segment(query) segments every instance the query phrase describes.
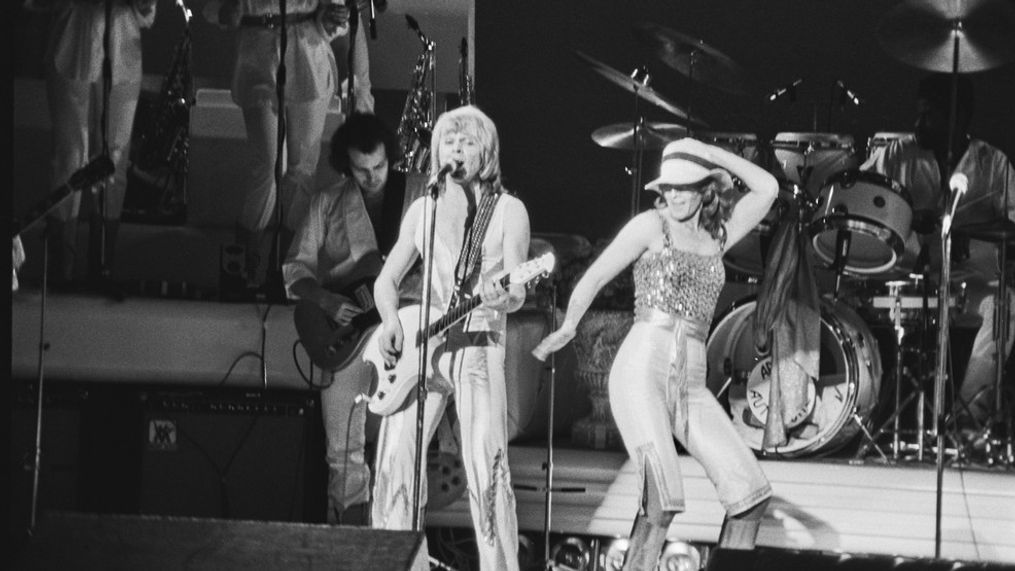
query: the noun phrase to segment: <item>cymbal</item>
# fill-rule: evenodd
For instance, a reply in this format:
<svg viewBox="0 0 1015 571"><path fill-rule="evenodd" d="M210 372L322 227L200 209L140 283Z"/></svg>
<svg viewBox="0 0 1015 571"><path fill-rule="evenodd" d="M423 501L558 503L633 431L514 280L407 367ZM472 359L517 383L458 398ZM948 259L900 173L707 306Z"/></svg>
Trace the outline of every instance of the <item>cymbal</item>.
<svg viewBox="0 0 1015 571"><path fill-rule="evenodd" d="M642 99L651 103L683 120L683 122L689 122L686 112L674 103L659 94L650 87L635 79L595 59L580 51L575 50L576 54L587 63L591 65L594 71L612 83L629 92L634 93Z"/></svg>
<svg viewBox="0 0 1015 571"><path fill-rule="evenodd" d="M619 123L601 127L592 132L591 137L595 143L602 147L614 149L629 150L635 150L635 135L632 123ZM670 142L686 136L688 130L681 125L653 122L646 122L641 129L642 150L651 150L660 149Z"/></svg>
<svg viewBox="0 0 1015 571"><path fill-rule="evenodd" d="M1000 218L988 222L969 224L954 228L954 232L967 236L972 239L989 242L1011 242L1015 241L1015 223L1006 218Z"/></svg>
<svg viewBox="0 0 1015 571"><path fill-rule="evenodd" d="M953 72L954 42L958 38L957 68L959 73L971 73L997 67L1015 58L1015 42L1012 38L1012 31L1015 27L1015 9L1010 2L1002 0L907 0L885 14L879 24L877 35L882 46L890 55L902 62L920 69L939 72Z"/></svg>
<svg viewBox="0 0 1015 571"><path fill-rule="evenodd" d="M749 80L746 71L729 57L703 41L654 23L641 23L634 27L635 36L652 50L655 55L668 66L691 79L730 93L744 94Z"/></svg>

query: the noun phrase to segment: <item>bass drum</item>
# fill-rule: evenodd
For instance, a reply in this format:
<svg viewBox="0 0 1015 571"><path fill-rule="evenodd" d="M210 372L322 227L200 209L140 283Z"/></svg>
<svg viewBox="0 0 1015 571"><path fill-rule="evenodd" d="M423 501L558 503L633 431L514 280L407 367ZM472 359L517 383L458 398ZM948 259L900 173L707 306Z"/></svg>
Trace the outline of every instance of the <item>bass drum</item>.
<svg viewBox="0 0 1015 571"><path fill-rule="evenodd" d="M765 455L783 458L824 455L836 451L852 440L860 430L858 421L866 424L875 406L881 383L881 364L877 341L859 316L848 307L822 300L819 378L814 382L813 403L808 415L788 430L789 442L783 446L763 448L764 420L767 416L768 396L767 383L757 384L757 379L767 377L763 370L770 367L771 359L758 360L755 355L753 328L757 302L753 297L742 300L730 308L715 324L707 342L708 367L708 387L717 394L732 376L732 381L727 389L728 407L734 426L750 448Z"/></svg>

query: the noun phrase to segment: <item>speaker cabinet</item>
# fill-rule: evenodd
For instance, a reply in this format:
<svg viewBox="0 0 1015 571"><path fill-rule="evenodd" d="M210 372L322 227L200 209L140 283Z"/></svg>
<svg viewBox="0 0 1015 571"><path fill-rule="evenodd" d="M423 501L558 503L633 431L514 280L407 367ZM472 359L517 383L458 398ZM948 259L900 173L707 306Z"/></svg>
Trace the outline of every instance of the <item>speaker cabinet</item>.
<svg viewBox="0 0 1015 571"><path fill-rule="evenodd" d="M202 392L193 393L173 392L142 392L143 428L140 493L140 514L287 521L324 521L326 475L322 432L315 393L294 391L278 394Z"/></svg>
<svg viewBox="0 0 1015 571"><path fill-rule="evenodd" d="M12 569L143 570L208 569L247 571L251 569L333 569L347 571L386 570L399 571L426 567L426 555L421 548L423 534L409 531L388 531L347 527L274 522L234 521L210 519L63 513L45 513L35 533L13 561Z"/></svg>

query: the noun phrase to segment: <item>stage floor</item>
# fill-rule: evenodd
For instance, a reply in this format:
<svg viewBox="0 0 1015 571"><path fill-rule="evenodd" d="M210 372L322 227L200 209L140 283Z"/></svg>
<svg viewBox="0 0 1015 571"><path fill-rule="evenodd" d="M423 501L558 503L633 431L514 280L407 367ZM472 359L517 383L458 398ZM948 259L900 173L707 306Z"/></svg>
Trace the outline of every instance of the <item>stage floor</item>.
<svg viewBox="0 0 1015 571"><path fill-rule="evenodd" d="M779 548L924 557L934 557L936 500L936 472L934 462L889 465L833 459L762 460L762 465L775 491L759 535L759 545ZM555 448L551 532L626 538L638 506L637 469L624 453L563 448ZM943 475L941 557L949 560L1015 562L1015 471L946 467ZM689 456L680 456L688 511L675 517L668 539L715 544L724 512L702 467ZM544 526L546 448L513 446L509 453L520 531L541 534ZM471 527L467 500L464 496L448 506L428 513L429 526Z"/></svg>

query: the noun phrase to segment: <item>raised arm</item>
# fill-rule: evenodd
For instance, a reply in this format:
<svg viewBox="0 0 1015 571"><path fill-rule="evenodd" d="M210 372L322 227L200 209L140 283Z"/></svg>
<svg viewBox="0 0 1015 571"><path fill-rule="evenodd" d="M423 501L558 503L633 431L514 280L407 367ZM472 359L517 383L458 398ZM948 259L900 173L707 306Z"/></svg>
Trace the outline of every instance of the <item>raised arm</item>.
<svg viewBox="0 0 1015 571"><path fill-rule="evenodd" d="M749 192L737 202L726 225L727 237L725 246L727 249L741 239L759 224L768 213L778 193L778 182L775 177L757 165L735 154L716 146L705 145L712 161L738 178L749 188Z"/></svg>
<svg viewBox="0 0 1015 571"><path fill-rule="evenodd" d="M658 216L649 210L638 215L626 224L614 239L588 269L575 287L569 300L565 317L559 329L545 338L532 352L537 359L544 360L552 353L560 349L574 338L577 326L600 290L628 266L638 259L646 250L654 237L660 234Z"/></svg>

